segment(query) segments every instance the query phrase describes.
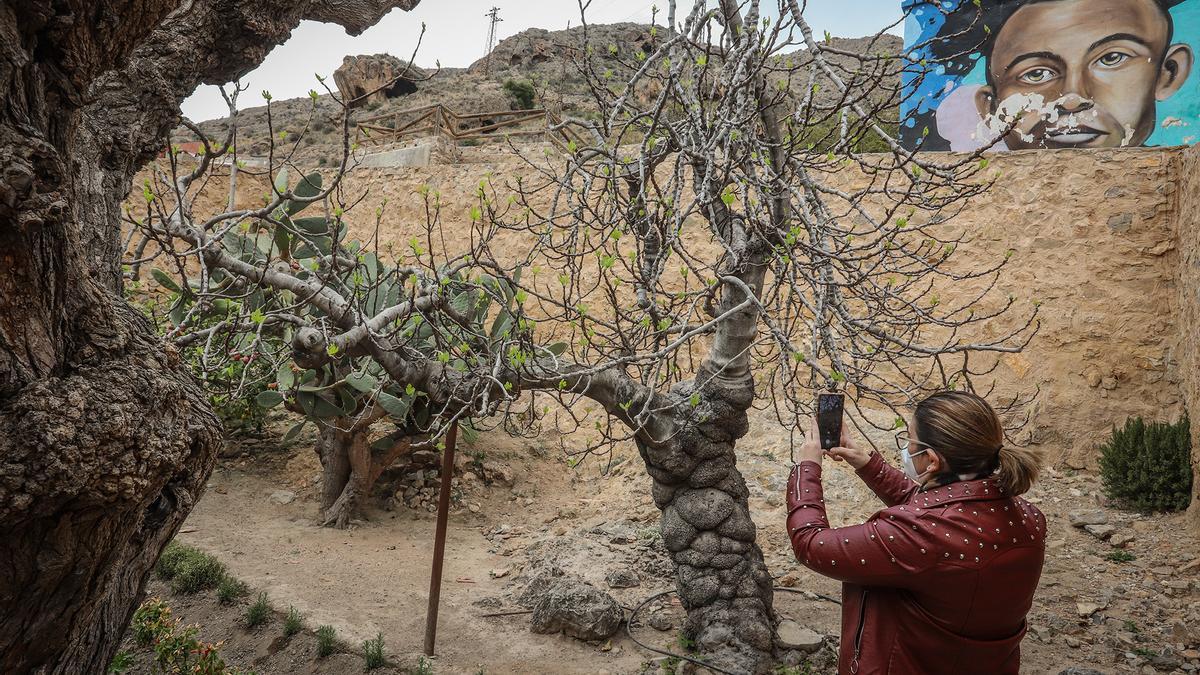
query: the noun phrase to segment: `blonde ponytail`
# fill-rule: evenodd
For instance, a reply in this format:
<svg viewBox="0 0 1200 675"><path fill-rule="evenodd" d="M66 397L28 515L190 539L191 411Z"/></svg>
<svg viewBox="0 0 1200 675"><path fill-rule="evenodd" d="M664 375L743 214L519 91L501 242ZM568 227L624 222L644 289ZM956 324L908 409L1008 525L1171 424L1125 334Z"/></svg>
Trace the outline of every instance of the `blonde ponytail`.
<svg viewBox="0 0 1200 675"><path fill-rule="evenodd" d="M999 453L999 460L1000 466L998 478L1003 487L1010 496L1018 496L1028 491L1038 476L1041 466L1041 454L1033 449L1010 447L1004 446Z"/></svg>

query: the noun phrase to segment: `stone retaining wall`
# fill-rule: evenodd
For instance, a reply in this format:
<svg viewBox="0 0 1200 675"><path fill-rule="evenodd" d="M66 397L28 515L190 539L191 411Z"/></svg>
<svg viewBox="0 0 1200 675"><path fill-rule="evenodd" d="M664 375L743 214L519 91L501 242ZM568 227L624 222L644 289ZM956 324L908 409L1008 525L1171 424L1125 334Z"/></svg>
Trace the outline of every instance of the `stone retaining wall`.
<svg viewBox="0 0 1200 675"><path fill-rule="evenodd" d="M1200 149L1192 147L1177 153L1174 163L1178 184L1173 212L1173 225L1177 233L1177 279L1174 321L1179 337L1179 350L1178 368L1180 375L1181 392L1192 421L1194 486L1200 486ZM1189 528L1194 535L1200 535L1200 490L1193 487L1193 500L1188 511Z"/></svg>
<svg viewBox="0 0 1200 675"><path fill-rule="evenodd" d="M1200 219L1192 215L1200 208L1200 150L1144 149L1025 151L997 154L990 163L1000 174L995 185L952 222L972 236L954 255L963 264L988 264L1015 250L999 289L1017 297L1017 311L1024 312L1040 301L1042 328L1025 353L1005 356L995 372L997 396L1038 390L1022 440L1043 448L1052 462L1082 467L1096 465L1096 447L1114 426L1134 414L1157 420L1178 420L1188 403L1200 423L1200 295ZM526 161L508 152L492 152L466 163L360 168L344 177L348 194L367 194L359 219L351 218L355 237L371 236L374 207L384 202L380 240L398 242L425 235L425 203L417 188L427 186L438 194L442 205L442 240L449 249L466 245L466 220L482 179L515 182L516 175L534 175ZM524 256L528 248L518 239L492 241L497 256ZM528 157L542 157L543 147L530 144ZM702 236L688 245L711 246ZM1000 332L1000 323L983 331Z"/></svg>

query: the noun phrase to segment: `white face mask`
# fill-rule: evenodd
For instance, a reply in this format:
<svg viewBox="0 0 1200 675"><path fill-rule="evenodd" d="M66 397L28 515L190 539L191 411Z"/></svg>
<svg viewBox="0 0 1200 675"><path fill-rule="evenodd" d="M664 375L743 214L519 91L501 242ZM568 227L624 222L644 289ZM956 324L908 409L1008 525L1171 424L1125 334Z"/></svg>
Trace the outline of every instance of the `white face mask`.
<svg viewBox="0 0 1200 675"><path fill-rule="evenodd" d="M915 456L928 452L928 449L923 449L916 453L910 454L906 448L900 448L900 454L903 471L905 475L915 482L921 483L920 479L929 471L918 473L912 458Z"/></svg>

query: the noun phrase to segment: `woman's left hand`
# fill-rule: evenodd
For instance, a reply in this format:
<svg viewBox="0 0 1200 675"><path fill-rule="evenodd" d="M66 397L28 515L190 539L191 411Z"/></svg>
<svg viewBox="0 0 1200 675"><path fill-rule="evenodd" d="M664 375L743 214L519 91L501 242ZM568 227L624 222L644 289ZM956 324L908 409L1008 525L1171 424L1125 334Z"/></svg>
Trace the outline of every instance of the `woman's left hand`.
<svg viewBox="0 0 1200 675"><path fill-rule="evenodd" d="M798 462L811 461L821 464L824 453L821 447L820 439L816 422L814 418L810 425L809 431L799 450Z"/></svg>

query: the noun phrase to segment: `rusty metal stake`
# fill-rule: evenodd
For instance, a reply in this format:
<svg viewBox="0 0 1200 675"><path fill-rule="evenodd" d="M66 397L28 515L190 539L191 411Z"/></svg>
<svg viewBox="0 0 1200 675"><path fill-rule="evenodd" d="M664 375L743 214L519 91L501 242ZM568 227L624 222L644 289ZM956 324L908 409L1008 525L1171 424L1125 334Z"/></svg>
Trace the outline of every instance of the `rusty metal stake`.
<svg viewBox="0 0 1200 675"><path fill-rule="evenodd" d="M428 656L434 656L434 649L438 615L448 514L449 509L454 462L454 456L458 427L456 421L448 430L442 460L439 500L432 567L424 644L424 653Z"/></svg>

